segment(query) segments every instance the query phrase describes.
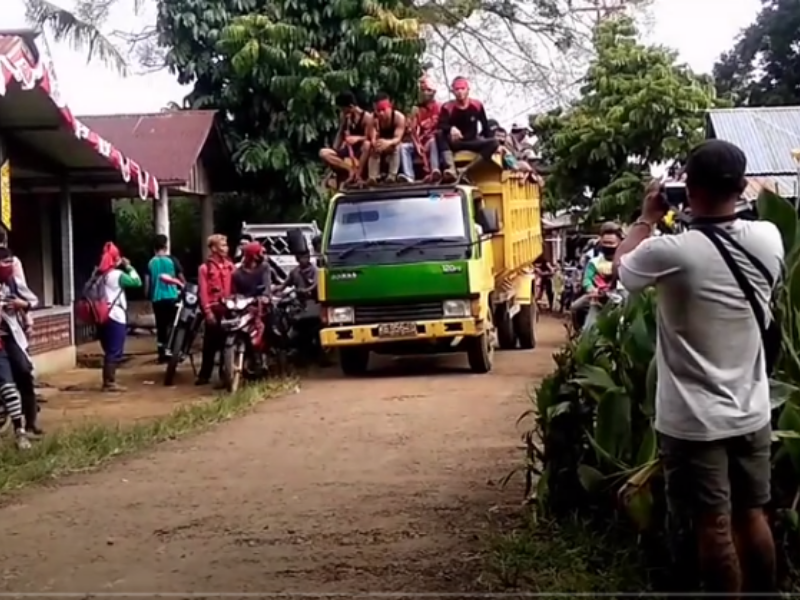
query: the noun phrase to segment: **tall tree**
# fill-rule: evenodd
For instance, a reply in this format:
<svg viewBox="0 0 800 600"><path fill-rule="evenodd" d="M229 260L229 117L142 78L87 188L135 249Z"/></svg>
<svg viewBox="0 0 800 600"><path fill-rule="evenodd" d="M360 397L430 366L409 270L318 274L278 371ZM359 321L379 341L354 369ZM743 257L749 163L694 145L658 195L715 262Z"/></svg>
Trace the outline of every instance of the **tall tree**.
<svg viewBox="0 0 800 600"><path fill-rule="evenodd" d="M331 142L339 124L334 100L337 93L351 89L367 101L379 90L387 91L398 103L408 105L416 94L424 48L417 21L406 16L399 0L273 0L161 0L159 23L163 42L171 49L166 58L182 83L195 83L187 102L192 108L216 108L226 116L222 122L246 188L259 191L268 201L286 206L313 205L320 199L321 164L317 156L320 148ZM244 10L249 14L235 17Z"/></svg>
<svg viewBox="0 0 800 600"><path fill-rule="evenodd" d="M639 41L637 30L631 18L621 17L603 23L597 27L594 38L595 56L585 77L580 99L567 108L532 117L532 125L539 138L539 147L545 161L553 166L548 181L552 194L568 206L589 197L592 201L590 215L594 218L628 218L638 206L650 167L682 156L703 137L704 112L716 105L715 91L708 78L696 76L687 66L676 63L676 53L660 46L646 46Z"/></svg>
<svg viewBox="0 0 800 600"><path fill-rule="evenodd" d="M800 103L800 0L762 0L762 7L755 21L741 33L733 48L722 55L713 70L716 87L721 97L730 98L736 106L771 106L794 105Z"/></svg>

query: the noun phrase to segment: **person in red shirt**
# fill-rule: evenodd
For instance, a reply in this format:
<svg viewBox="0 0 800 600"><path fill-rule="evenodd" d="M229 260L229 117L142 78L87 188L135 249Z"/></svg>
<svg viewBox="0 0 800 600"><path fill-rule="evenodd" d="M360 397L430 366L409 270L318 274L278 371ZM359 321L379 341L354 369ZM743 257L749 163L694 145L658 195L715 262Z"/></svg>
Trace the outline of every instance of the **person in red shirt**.
<svg viewBox="0 0 800 600"><path fill-rule="evenodd" d="M408 128L412 140L404 144L401 149L401 169L406 178L414 179L413 161L415 152L423 157L427 173L426 180L435 183L443 179L441 168L443 163L445 167L445 182L451 182L455 180L455 172L452 153L447 151L447 145L439 129L439 119L441 106L435 99L436 89L429 78L423 77L420 81L421 102L415 107L411 114Z"/></svg>
<svg viewBox="0 0 800 600"><path fill-rule="evenodd" d="M441 110L439 120L439 128L446 141L451 152L468 151L476 153L486 160L491 160L499 145L491 130L483 104L477 100L469 97L469 82L464 77L456 77L451 86L455 99L444 104Z"/></svg>
<svg viewBox="0 0 800 600"><path fill-rule="evenodd" d="M224 343L223 331L220 326L220 302L231 294L234 265L228 256L228 244L226 236L217 234L208 237L209 258L200 266L198 274L199 302L205 318L205 328L202 351L202 361L196 384L203 385L209 384L217 352L222 350Z"/></svg>

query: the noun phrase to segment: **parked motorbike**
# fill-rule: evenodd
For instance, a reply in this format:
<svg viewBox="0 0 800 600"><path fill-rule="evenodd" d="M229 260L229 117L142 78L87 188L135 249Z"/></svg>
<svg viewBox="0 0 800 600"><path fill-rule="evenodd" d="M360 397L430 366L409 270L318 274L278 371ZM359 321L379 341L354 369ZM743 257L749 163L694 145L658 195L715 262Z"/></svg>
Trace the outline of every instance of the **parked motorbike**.
<svg viewBox="0 0 800 600"><path fill-rule="evenodd" d="M264 300L260 297L233 296L222 301L223 309L223 317L220 324L225 336L222 361L222 381L227 391L232 393L238 390L244 378L253 379L263 376L265 369L265 351Z"/></svg>
<svg viewBox="0 0 800 600"><path fill-rule="evenodd" d="M176 308L175 319L171 328L166 348L167 365L164 378L164 385L169 386L173 385L178 366L188 357L191 363L191 350L203 321L200 309L198 295L198 286L190 282L185 283L178 279L163 273L159 279L167 285L173 285L179 288L180 292Z"/></svg>

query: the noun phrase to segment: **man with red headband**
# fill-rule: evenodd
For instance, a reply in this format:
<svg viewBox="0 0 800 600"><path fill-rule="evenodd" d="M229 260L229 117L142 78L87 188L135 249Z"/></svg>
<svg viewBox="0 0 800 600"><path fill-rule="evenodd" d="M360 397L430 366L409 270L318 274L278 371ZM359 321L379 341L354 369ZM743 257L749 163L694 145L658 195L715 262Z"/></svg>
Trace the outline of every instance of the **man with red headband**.
<svg viewBox="0 0 800 600"><path fill-rule="evenodd" d="M447 140L449 148L452 152L467 151L476 153L486 160L491 160L499 145L497 141L493 136L484 107L481 102L469 97L469 83L464 77L456 77L451 85L455 99L444 104L441 110L439 122L440 130Z"/></svg>
<svg viewBox="0 0 800 600"><path fill-rule="evenodd" d="M216 234L209 237L207 243L209 251L209 257L199 269L198 277L199 297L199 302L205 317L205 327L202 350L202 359L196 385L204 385L209 383L212 373L217 352L221 352L224 344L224 335L219 322L219 313L220 302L231 295L232 283L233 263L228 256L228 247L227 236Z"/></svg>
<svg viewBox="0 0 800 600"><path fill-rule="evenodd" d="M371 153L368 162L368 183L373 184L380 178L381 163L384 157L387 161L387 170L386 181L391 182L397 179L400 163L400 155L399 148L406 131L406 118L402 113L394 108L387 94L381 92L376 96L374 118L369 129L369 138L371 145Z"/></svg>
<svg viewBox="0 0 800 600"><path fill-rule="evenodd" d="M451 182L455 180L455 170L452 161L453 157L451 152L446 151L447 145L439 129L439 117L441 110L441 106L435 99L436 90L431 80L427 77L423 77L420 82L421 101L413 110L409 120L409 130L412 140L401 146L401 172L408 177L414 178L413 158L415 152L423 158L427 173L427 180L435 183L443 179L441 165L445 165L446 173L445 182Z"/></svg>
<svg viewBox="0 0 800 600"><path fill-rule="evenodd" d="M323 148L319 154L321 160L339 175L347 175L349 180L358 180L363 174L364 161L369 154L370 144L367 138L367 131L371 124L373 116L358 106L353 92L343 92L337 96L336 103L340 111L340 126L332 148ZM352 165L346 164L348 159L356 163Z"/></svg>
<svg viewBox="0 0 800 600"><path fill-rule="evenodd" d="M266 260L266 252L264 247L259 241L253 241L244 246L241 265L234 272L232 278L232 293L248 297L254 297L262 295L269 295L271 290L271 274L269 266Z"/></svg>

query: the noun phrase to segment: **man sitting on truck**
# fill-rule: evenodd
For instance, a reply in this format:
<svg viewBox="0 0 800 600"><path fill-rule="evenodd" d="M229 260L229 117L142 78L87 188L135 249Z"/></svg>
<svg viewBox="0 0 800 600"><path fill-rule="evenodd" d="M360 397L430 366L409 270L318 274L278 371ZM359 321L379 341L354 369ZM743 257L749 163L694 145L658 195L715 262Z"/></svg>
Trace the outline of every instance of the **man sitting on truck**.
<svg viewBox="0 0 800 600"><path fill-rule="evenodd" d="M340 126L332 148L323 148L319 154L322 161L332 169L339 176L346 176L348 181L356 181L360 179L363 173L364 161L369 154L371 144L367 138L367 133L373 119L373 115L359 107L353 92L343 92L337 96L336 103L340 110ZM347 163L348 158L352 164Z"/></svg>
<svg viewBox="0 0 800 600"><path fill-rule="evenodd" d="M423 77L420 81L421 102L414 108L410 116L408 126L411 140L401 146L401 170L406 179L414 179L414 153L418 154L423 160L426 173L426 181L436 183L443 179L441 168L443 164L448 173L444 183L452 183L455 179L452 152L445 152L446 144L439 128L439 118L441 106L435 99L436 89L429 77Z"/></svg>
<svg viewBox="0 0 800 600"><path fill-rule="evenodd" d="M444 104L441 110L439 122L440 130L447 141L449 150L453 153L461 151L470 151L478 154L485 160L491 160L499 145L492 133L483 104L479 101L469 97L469 82L463 77L456 77L451 86L455 99Z"/></svg>
<svg viewBox="0 0 800 600"><path fill-rule="evenodd" d="M402 113L394 108L388 94L380 93L376 96L374 117L368 130L368 138L371 150L368 162L368 184L374 185L380 177L382 159L387 159L387 169L386 182L392 182L397 179L400 165L400 153L399 149L406 131L406 118ZM404 176L403 180L410 180Z"/></svg>

